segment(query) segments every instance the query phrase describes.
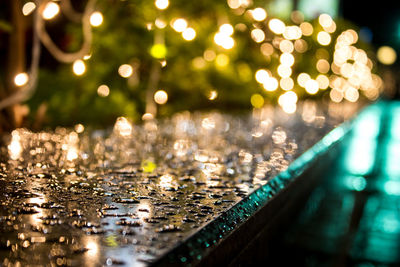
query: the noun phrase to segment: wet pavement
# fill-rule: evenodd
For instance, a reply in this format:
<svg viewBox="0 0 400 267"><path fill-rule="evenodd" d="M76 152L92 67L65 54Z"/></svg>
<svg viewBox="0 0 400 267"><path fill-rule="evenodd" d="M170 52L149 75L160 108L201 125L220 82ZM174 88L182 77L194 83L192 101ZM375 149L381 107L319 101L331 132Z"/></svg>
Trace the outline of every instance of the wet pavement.
<svg viewBox="0 0 400 267"><path fill-rule="evenodd" d="M83 125L78 125L73 129L59 128L51 132L34 133L24 129L18 129L3 138L5 144L1 149L0 174L0 265L10 266L147 266L163 257L173 248L183 243L210 222L221 216L230 208L288 167L290 163L357 110L354 106L339 106L325 110L319 110L313 101L301 104L297 113L290 115L284 113L279 109L268 108L248 116L234 117L217 113L199 114L181 113L160 122L148 121L141 125L134 125L124 118L119 118L113 129L97 131L84 129Z"/></svg>

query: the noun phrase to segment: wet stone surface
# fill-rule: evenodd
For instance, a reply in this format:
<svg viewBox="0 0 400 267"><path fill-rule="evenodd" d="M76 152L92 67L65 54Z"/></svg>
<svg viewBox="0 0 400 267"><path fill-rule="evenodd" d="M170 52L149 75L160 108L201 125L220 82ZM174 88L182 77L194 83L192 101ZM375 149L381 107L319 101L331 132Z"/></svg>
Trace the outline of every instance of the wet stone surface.
<svg viewBox="0 0 400 267"><path fill-rule="evenodd" d="M291 116L274 109L267 109L257 114L240 118L217 114L196 114L182 113L161 122L149 121L141 125L133 125L123 118L118 119L113 129L102 131L82 131L83 127L72 129L59 128L52 132L33 133L23 129L16 130L10 135L4 137L4 144L1 148L0 175L0 265L7 266L102 266L138 266L150 264L167 253L172 248L194 234L205 225L260 186L265 184L278 173L283 170L299 155L315 143L330 130L344 120L340 113L334 117L303 105L303 109Z"/></svg>

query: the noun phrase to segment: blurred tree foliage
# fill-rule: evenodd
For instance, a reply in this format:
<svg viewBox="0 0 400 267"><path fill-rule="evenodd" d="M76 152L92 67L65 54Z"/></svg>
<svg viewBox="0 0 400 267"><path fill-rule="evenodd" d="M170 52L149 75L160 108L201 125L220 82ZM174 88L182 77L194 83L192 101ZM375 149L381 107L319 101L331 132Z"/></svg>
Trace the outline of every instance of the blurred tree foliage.
<svg viewBox="0 0 400 267"><path fill-rule="evenodd" d="M164 105L158 105L158 116L165 116L183 110L216 109L233 112L251 110L250 97L256 93L262 95L267 103L276 103L279 96L286 91L279 88L272 92L267 92L254 78L255 72L261 68L269 69L275 76L281 52L275 46L275 51L270 57L260 52L260 45L265 42L272 43L276 35L268 28L269 14L267 19L260 22L254 20L247 10L262 6L268 13L267 2L254 0L249 6L232 10L225 1L215 1L211 0L195 1L174 0L170 2L168 8L164 10L157 9L153 1L102 0L97 2L96 9L103 14L104 22L98 27L93 27L93 39L91 57L85 61L87 71L81 76L77 76L73 73L71 64L63 64L53 61L46 52L42 57L38 87L35 94L27 103L30 109L28 123L32 123L37 117L37 111L45 107L45 125L53 126L62 125L71 126L77 123L89 124L98 127L104 127L113 123L118 116L126 116L138 122L146 109L146 92L151 74L153 64L160 64L161 74L155 90L162 89L168 93L168 102ZM316 40L316 33L308 37L302 36L309 46L305 53L295 53L296 65L292 68L295 85L293 89L300 98L308 97L321 98L329 92L321 89L316 95L308 96L296 82L297 75L302 72L308 72L314 79L318 72L315 67L317 49L323 47L332 55L336 37L351 25L341 20L336 22L337 28L332 35L332 43L327 46L320 46ZM67 51L78 50L83 40L81 25L66 20L62 13L45 25L58 46ZM225 49L214 43L214 36L220 25L225 23L233 24L235 45L232 49ZM185 40L182 35L171 27L171 21L177 18L184 18L196 32L196 37L191 41ZM161 48L165 47L166 51L165 57L156 58L151 52L157 38L162 38ZM265 41L259 44L253 40L250 31L255 28L261 28L265 33ZM133 68L133 74L128 78L121 77L117 72L121 64L130 64ZM220 63L215 59L208 61L204 59L204 51L213 51L226 65ZM107 97L98 96L97 89L102 83L111 89ZM86 1L74 1L74 8L82 11ZM317 19L312 22L315 33L322 29ZM214 101L208 98L214 89L219 94ZM156 25L156 21L166 23L165 29ZM284 20L287 25L299 25L292 21Z"/></svg>

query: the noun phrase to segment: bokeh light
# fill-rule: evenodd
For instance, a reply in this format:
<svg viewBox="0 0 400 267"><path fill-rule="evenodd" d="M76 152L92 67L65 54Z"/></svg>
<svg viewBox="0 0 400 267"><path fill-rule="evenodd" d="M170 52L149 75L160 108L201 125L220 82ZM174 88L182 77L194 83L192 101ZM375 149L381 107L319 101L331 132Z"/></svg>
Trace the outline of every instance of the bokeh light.
<svg viewBox="0 0 400 267"><path fill-rule="evenodd" d="M109 95L110 91L109 87L106 85L100 85L97 90L98 95L102 97L107 97Z"/></svg>
<svg viewBox="0 0 400 267"><path fill-rule="evenodd" d="M95 12L93 12L90 17L90 24L95 27L96 27L100 26L103 22L103 16L101 12L97 11Z"/></svg>
<svg viewBox="0 0 400 267"><path fill-rule="evenodd" d="M53 2L49 1L51 2L48 2L42 12L42 16L44 18L42 19L49 20L53 18L59 13L60 9L59 5L57 3Z"/></svg>
<svg viewBox="0 0 400 267"><path fill-rule="evenodd" d="M274 18L269 21L268 25L271 31L275 33L276 34L282 34L285 30L286 27L285 26L284 22L278 19Z"/></svg>
<svg viewBox="0 0 400 267"><path fill-rule="evenodd" d="M166 103L168 100L168 95L166 91L162 90L157 90L159 91L155 92L154 97L154 101L158 104L162 105Z"/></svg>
<svg viewBox="0 0 400 267"><path fill-rule="evenodd" d="M33 12L35 10L36 6L34 2L28 2L23 5L22 10L23 15L27 16Z"/></svg>
<svg viewBox="0 0 400 267"><path fill-rule="evenodd" d="M128 64L124 64L122 65L118 68L118 72L121 77L125 78L129 78L133 73L133 69L131 65Z"/></svg>
<svg viewBox="0 0 400 267"><path fill-rule="evenodd" d="M28 83L29 79L29 77L27 73L24 72L22 73L17 74L14 78L14 84L19 87L23 86Z"/></svg>
<svg viewBox="0 0 400 267"><path fill-rule="evenodd" d="M383 46L379 48L377 52L377 57L380 63L387 65L391 65L392 64L396 61L397 57L396 51L392 48L388 46Z"/></svg>
<svg viewBox="0 0 400 267"><path fill-rule="evenodd" d="M251 11L251 14L254 20L258 21L262 21L266 19L267 17L267 11L266 13L265 9L261 8L255 8L255 9Z"/></svg>
<svg viewBox="0 0 400 267"><path fill-rule="evenodd" d="M264 104L264 98L259 94L253 94L251 97L250 101L253 107L257 108L261 108Z"/></svg>
<svg viewBox="0 0 400 267"><path fill-rule="evenodd" d="M157 0L155 1L155 5L158 9L162 10L165 10L169 5L169 1L167 0Z"/></svg>
<svg viewBox="0 0 400 267"><path fill-rule="evenodd" d="M182 36L186 41L190 41L194 39L195 39L196 35L196 31L192 28L189 27L187 28L182 32Z"/></svg>
<svg viewBox="0 0 400 267"><path fill-rule="evenodd" d="M73 69L73 73L78 76L80 76L84 74L86 70L86 66L84 62L85 61L79 60L75 60L72 67Z"/></svg>

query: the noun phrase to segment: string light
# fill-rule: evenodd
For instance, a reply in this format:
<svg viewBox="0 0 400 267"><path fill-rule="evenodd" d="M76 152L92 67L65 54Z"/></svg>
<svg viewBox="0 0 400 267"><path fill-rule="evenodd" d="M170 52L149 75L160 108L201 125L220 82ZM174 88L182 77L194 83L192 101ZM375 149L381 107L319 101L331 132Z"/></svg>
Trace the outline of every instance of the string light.
<svg viewBox="0 0 400 267"><path fill-rule="evenodd" d="M265 10L266 9L260 8L255 8L253 11L252 9L250 14L251 14L254 20L259 21L263 21L267 18L267 14Z"/></svg>
<svg viewBox="0 0 400 267"><path fill-rule="evenodd" d="M48 20L52 19L53 18L59 13L60 9L59 5L57 3L53 2L49 1L51 2L48 2L43 10L42 15L43 19Z"/></svg>
<svg viewBox="0 0 400 267"><path fill-rule="evenodd" d="M90 23L93 27L97 27L101 25L103 22L103 16L101 12L97 11L95 13L94 11L90 17Z"/></svg>
<svg viewBox="0 0 400 267"><path fill-rule="evenodd" d="M306 82L305 87L305 89L307 93L313 95L317 93L319 89L319 85L317 81L312 79L310 79Z"/></svg>
<svg viewBox="0 0 400 267"><path fill-rule="evenodd" d="M217 67L223 68L227 66L229 64L229 60L230 61L228 56L224 54L218 54L216 57L215 63Z"/></svg>
<svg viewBox="0 0 400 267"><path fill-rule="evenodd" d="M109 87L106 85L100 85L97 90L98 95L102 97L107 97L109 95L110 91Z"/></svg>
<svg viewBox="0 0 400 267"><path fill-rule="evenodd" d="M382 64L389 65L393 64L396 60L397 59L397 55L394 49L388 46L383 46L379 48L377 52L377 57L378 59Z"/></svg>
<svg viewBox="0 0 400 267"><path fill-rule="evenodd" d="M257 108L261 108L264 104L264 98L259 94L253 94L251 97L250 101L253 107Z"/></svg>
<svg viewBox="0 0 400 267"><path fill-rule="evenodd" d="M260 46L260 50L262 54L266 56L270 56L274 53L274 49L272 45L268 43L264 43Z"/></svg>
<svg viewBox="0 0 400 267"><path fill-rule="evenodd" d="M286 66L290 67L294 64L295 60L294 56L292 54L288 53L282 53L280 57L280 60L281 64Z"/></svg>
<svg viewBox="0 0 400 267"><path fill-rule="evenodd" d="M159 18L158 17L155 21L155 24L157 28L162 29L166 27L167 25L167 23L163 20Z"/></svg>
<svg viewBox="0 0 400 267"><path fill-rule="evenodd" d="M257 43L259 43L263 42L265 38L265 34L264 34L263 30L259 29L253 29L251 32L251 36L253 40Z"/></svg>
<svg viewBox="0 0 400 267"><path fill-rule="evenodd" d="M78 133L83 133L85 129L84 125L80 124L76 124L74 127L75 132Z"/></svg>
<svg viewBox="0 0 400 267"><path fill-rule="evenodd" d="M24 4L22 10L23 15L27 16L33 12L35 10L36 6L34 2L28 2Z"/></svg>
<svg viewBox="0 0 400 267"><path fill-rule="evenodd" d="M29 79L29 77L27 73L24 72L22 73L17 74L14 78L14 84L19 87L23 86L28 83Z"/></svg>
<svg viewBox="0 0 400 267"><path fill-rule="evenodd" d="M182 37L187 41L191 41L191 40L195 39L196 35L196 31L192 28L186 28L182 33Z"/></svg>
<svg viewBox="0 0 400 267"><path fill-rule="evenodd" d="M319 32L317 36L317 40L321 45L325 46L329 45L331 41L331 37L330 34L324 31L320 31L322 32Z"/></svg>
<svg viewBox="0 0 400 267"><path fill-rule="evenodd" d="M317 76L316 80L318 83L319 88L323 90L327 89L329 85L329 78L325 75L321 74Z"/></svg>
<svg viewBox="0 0 400 267"><path fill-rule="evenodd" d="M210 62L214 60L216 58L216 54L215 51L211 50L206 50L205 52L204 50L203 56L205 60Z"/></svg>
<svg viewBox="0 0 400 267"><path fill-rule="evenodd" d="M268 77L263 84L264 89L267 91L275 91L278 87L279 84L276 78L274 77Z"/></svg>
<svg viewBox="0 0 400 267"><path fill-rule="evenodd" d="M311 23L307 22L304 22L300 24L300 28L302 32L303 35L306 36L311 36L313 32L313 27Z"/></svg>
<svg viewBox="0 0 400 267"><path fill-rule="evenodd" d="M306 73L300 73L297 78L297 81L299 85L305 88L307 81L311 79L310 75Z"/></svg>
<svg viewBox="0 0 400 267"><path fill-rule="evenodd" d="M261 84L265 83L269 77L269 76L268 72L264 69L260 69L256 71L255 76L256 81L260 83Z"/></svg>
<svg viewBox="0 0 400 267"><path fill-rule="evenodd" d="M276 34L282 34L285 30L285 24L281 20L274 18L269 21L268 25L271 31L275 33Z"/></svg>
<svg viewBox="0 0 400 267"><path fill-rule="evenodd" d="M161 105L165 104L168 100L168 95L166 91L162 90L157 90L159 91L155 92L154 96L154 100L157 104Z"/></svg>
<svg viewBox="0 0 400 267"><path fill-rule="evenodd" d="M225 35L230 36L234 33L234 29L232 25L230 24L222 24L219 28L219 32L220 32Z"/></svg>
<svg viewBox="0 0 400 267"><path fill-rule="evenodd" d="M286 78L282 78L280 81L280 86L283 90L287 91L293 89L294 85L294 82L292 78L288 77Z"/></svg>
<svg viewBox="0 0 400 267"><path fill-rule="evenodd" d="M73 71L75 75L80 76L84 74L86 70L86 66L84 62L81 60L75 60L73 64Z"/></svg>
<svg viewBox="0 0 400 267"><path fill-rule="evenodd" d="M122 64L118 69L118 73L121 77L126 78L127 78L131 77L133 73L133 69L131 65L127 64Z"/></svg>
<svg viewBox="0 0 400 267"><path fill-rule="evenodd" d="M330 15L326 14L321 14L318 19L320 25L324 28L328 28L332 25L333 21Z"/></svg>
<svg viewBox="0 0 400 267"><path fill-rule="evenodd" d="M284 31L283 34L284 38L288 39L289 40L295 40L301 38L302 34L302 33L301 29L297 26L287 26Z"/></svg>
<svg viewBox="0 0 400 267"><path fill-rule="evenodd" d="M298 97L296 93L292 91L289 91L279 96L278 101L278 103L286 113L290 114L295 112L296 110L296 104L298 100Z"/></svg>
<svg viewBox="0 0 400 267"><path fill-rule="evenodd" d="M188 24L186 20L182 18L178 18L178 19L173 20L172 24L172 28L177 32L182 32L187 28Z"/></svg>
<svg viewBox="0 0 400 267"><path fill-rule="evenodd" d="M292 53L294 49L294 45L293 45L292 41L286 40L282 40L279 44L279 49L280 49L282 53Z"/></svg>
<svg viewBox="0 0 400 267"><path fill-rule="evenodd" d="M212 101L216 99L218 96L218 92L215 90L211 90L213 91L210 91L208 98L208 99Z"/></svg>
<svg viewBox="0 0 400 267"><path fill-rule="evenodd" d="M155 3L156 8L160 9L161 10L166 10L164 9L168 8L169 4L169 1L167 0L156 0Z"/></svg>

